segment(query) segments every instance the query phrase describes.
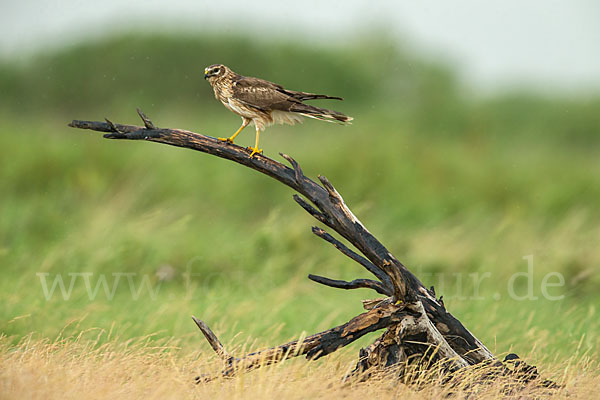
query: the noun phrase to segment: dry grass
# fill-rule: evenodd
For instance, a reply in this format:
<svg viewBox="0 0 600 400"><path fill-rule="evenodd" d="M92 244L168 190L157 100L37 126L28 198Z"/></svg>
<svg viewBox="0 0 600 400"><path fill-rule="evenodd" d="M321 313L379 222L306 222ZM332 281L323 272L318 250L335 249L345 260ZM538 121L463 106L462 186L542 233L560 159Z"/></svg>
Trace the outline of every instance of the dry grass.
<svg viewBox="0 0 600 400"><path fill-rule="evenodd" d="M197 385L193 384L193 377L200 371L214 373L219 368L213 356L184 351L174 342L159 342L148 337L125 341L114 338L105 343L80 337L54 340L34 339L30 336L13 345L7 336L0 338L0 399L100 398L189 399L197 398L224 399L249 398L255 399L284 398L345 398L350 399L379 398L437 398L448 394L448 389L434 385L428 385L418 391L392 380L372 380L366 383L342 384L340 378L353 364L352 356L346 352L335 354L321 361L309 363L301 359L294 360L241 375L233 379L221 379ZM595 362L581 358L564 364L542 368L545 375L566 386L553 394L558 397L587 398L600 383L600 375ZM502 382L478 388L476 396L483 399L504 397L501 392ZM537 388L529 388L518 394L527 397L544 397L549 394ZM459 391L455 398L463 398L467 393Z"/></svg>

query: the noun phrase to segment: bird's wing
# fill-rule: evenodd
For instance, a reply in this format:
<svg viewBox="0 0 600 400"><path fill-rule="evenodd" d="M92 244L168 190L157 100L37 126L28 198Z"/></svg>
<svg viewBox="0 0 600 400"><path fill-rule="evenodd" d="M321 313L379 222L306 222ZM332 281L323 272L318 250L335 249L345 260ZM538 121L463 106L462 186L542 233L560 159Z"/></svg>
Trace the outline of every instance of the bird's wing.
<svg viewBox="0 0 600 400"><path fill-rule="evenodd" d="M270 111L274 110L289 111L292 106L301 103L301 100L294 97L287 93L283 87L277 84L257 78L241 76L233 82L233 97L244 104L258 109L264 111Z"/></svg>

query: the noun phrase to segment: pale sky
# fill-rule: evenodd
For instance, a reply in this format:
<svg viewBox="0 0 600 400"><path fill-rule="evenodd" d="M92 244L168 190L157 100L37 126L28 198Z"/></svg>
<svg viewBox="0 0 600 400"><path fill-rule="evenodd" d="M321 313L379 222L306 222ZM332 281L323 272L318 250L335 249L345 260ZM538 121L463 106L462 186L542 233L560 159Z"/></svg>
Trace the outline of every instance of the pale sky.
<svg viewBox="0 0 600 400"><path fill-rule="evenodd" d="M310 0L296 1L272 1L129 0L61 0L0 0L0 57L19 57L36 51L121 31L140 30L241 32L258 36L290 38L317 44L337 41L372 29L391 34L431 57L448 59L457 67L464 81L483 89L498 89L515 84L525 84L538 89L551 89L600 91L600 0L417 0L381 1L348 0L331 2Z"/></svg>

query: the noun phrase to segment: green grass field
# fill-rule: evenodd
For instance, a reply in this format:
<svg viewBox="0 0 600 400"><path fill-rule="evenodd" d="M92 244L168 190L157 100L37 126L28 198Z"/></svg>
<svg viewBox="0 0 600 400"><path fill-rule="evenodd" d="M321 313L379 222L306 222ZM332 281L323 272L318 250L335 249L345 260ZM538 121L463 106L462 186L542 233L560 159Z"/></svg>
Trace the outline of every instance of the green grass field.
<svg viewBox="0 0 600 400"><path fill-rule="evenodd" d="M309 232L315 221L293 202L290 189L253 171L201 153L148 143L103 140L100 134L74 130L65 126L72 118L137 123L135 109L139 105L158 126L188 129L213 136L226 136L239 127L239 119L217 103L202 76L203 66L222 61L241 73L271 79L291 88L346 97L346 101L328 105L355 117L353 125L345 127L310 120L299 126L271 127L260 139L266 155L277 159L279 151L295 157L307 176L326 175L367 228L428 285L434 285L450 311L495 353L517 352L552 378L576 385L572 365L585 366L586 374L598 382L600 251L600 166L597 155L600 142L600 98L549 96L513 92L482 99L468 94L448 67L427 61L384 41L349 43L333 49L311 49L285 43L272 43L273 51L256 54L260 45L233 37L220 40L129 35L40 55L28 61L6 61L0 65L0 338L5 366L38 382L34 370L10 357L24 349L24 339L43 344L63 337L85 350L82 341L92 340L92 348L123 345L147 336L150 344L172 343L166 353L182 366L174 385L205 365L211 350L189 317L193 314L209 323L233 351L272 345L345 322L362 311L360 300L376 296L364 290L346 292L317 285L306 278L308 272L344 280L367 276L366 272ZM376 338L372 334L334 356L342 363L352 362L359 348ZM11 398L27 393L9 372L0 374ZM240 145L253 144L252 129L240 135ZM530 277L513 275L528 272L527 256L534 257ZM64 281L66 296L53 282ZM368 57L360 57L357 50L369 48Z"/></svg>

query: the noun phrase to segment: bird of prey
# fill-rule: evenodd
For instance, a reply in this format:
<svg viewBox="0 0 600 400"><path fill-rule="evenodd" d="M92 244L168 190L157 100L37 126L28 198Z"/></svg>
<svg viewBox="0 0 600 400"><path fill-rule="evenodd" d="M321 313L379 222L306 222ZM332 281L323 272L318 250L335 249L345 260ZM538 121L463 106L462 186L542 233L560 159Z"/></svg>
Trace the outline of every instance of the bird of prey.
<svg viewBox="0 0 600 400"><path fill-rule="evenodd" d="M204 78L208 80L214 91L216 99L222 102L225 107L242 118L242 125L230 138L218 138L232 144L237 135L249 124L253 123L256 128L255 147L247 147L251 151L250 158L263 150L258 148L260 132L268 126L276 123L292 125L302 121L302 116L329 122L337 122L343 124L349 123L353 118L338 112L302 103L307 100L320 99L332 99L343 100L342 98L324 95L288 90L277 84L261 79L239 75L223 64L215 64L206 68Z"/></svg>

